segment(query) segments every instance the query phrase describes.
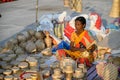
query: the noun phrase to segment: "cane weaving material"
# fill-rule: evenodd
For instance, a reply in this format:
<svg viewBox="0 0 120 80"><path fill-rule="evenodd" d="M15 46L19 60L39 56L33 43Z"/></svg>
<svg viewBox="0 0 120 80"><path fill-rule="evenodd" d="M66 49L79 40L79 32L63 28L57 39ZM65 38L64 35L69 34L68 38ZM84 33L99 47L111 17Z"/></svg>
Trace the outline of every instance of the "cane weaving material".
<svg viewBox="0 0 120 80"><path fill-rule="evenodd" d="M108 63L104 68L104 70L102 74L103 76L103 80L116 80L118 75L118 69L114 64Z"/></svg>

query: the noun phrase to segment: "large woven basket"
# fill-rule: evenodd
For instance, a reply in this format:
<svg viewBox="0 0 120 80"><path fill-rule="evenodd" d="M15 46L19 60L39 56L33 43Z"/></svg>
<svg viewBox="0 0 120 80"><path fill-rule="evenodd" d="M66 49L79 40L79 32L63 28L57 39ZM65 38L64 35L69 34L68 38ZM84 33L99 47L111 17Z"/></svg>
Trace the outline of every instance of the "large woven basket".
<svg viewBox="0 0 120 80"><path fill-rule="evenodd" d="M104 68L104 70L102 74L103 80L116 80L118 76L118 69L114 64L108 63Z"/></svg>
<svg viewBox="0 0 120 80"><path fill-rule="evenodd" d="M119 17L120 17L120 0L113 0L113 2L111 10L109 16L114 18Z"/></svg>

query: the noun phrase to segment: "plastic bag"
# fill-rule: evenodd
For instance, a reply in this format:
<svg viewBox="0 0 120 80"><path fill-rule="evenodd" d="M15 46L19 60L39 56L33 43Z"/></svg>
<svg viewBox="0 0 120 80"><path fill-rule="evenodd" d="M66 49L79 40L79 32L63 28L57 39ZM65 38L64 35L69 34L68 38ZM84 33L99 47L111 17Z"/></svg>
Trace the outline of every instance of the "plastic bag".
<svg viewBox="0 0 120 80"><path fill-rule="evenodd" d="M62 49L66 49L69 50L70 48L70 47L69 43L65 42L66 41L61 41L61 43L60 43L56 46L52 48L52 51L53 53L57 51L56 50Z"/></svg>
<svg viewBox="0 0 120 80"><path fill-rule="evenodd" d="M40 26L38 28L37 26L37 31L43 30L44 31L54 32L53 31L53 25L51 21L49 20L51 19L45 18L40 22Z"/></svg>

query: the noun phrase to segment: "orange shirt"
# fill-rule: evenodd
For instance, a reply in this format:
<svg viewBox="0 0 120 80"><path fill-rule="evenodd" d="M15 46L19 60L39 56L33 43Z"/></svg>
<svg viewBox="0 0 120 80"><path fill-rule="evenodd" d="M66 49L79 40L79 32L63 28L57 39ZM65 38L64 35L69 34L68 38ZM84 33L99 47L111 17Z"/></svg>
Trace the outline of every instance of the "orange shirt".
<svg viewBox="0 0 120 80"><path fill-rule="evenodd" d="M80 47L80 44L78 43L82 42L85 47L89 46L94 40L88 31L84 30L86 31L84 31L78 36L74 31L71 35L71 41L75 43L75 47Z"/></svg>

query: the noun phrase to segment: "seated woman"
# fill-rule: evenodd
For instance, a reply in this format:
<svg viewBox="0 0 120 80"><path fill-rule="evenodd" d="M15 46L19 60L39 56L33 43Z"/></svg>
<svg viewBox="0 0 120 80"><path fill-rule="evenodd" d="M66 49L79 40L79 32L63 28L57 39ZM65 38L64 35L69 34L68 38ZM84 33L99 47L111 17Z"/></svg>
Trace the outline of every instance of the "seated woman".
<svg viewBox="0 0 120 80"><path fill-rule="evenodd" d="M90 66L90 61L92 58L88 53L93 53L91 52L95 50L93 49L95 46L91 47L93 48L90 47L94 42L94 40L91 35L87 30L85 30L86 23L86 19L84 17L80 16L81 17L77 17L75 20L75 31L71 34L70 45L70 49L69 50L65 49L64 48L65 53L71 57L76 60L77 59L81 60L80 61L80 63L86 63L87 66ZM86 55L89 55L89 56L86 57Z"/></svg>

